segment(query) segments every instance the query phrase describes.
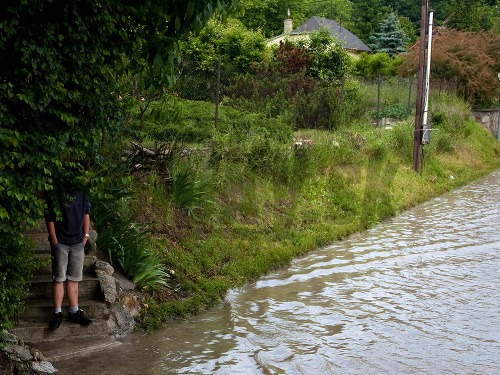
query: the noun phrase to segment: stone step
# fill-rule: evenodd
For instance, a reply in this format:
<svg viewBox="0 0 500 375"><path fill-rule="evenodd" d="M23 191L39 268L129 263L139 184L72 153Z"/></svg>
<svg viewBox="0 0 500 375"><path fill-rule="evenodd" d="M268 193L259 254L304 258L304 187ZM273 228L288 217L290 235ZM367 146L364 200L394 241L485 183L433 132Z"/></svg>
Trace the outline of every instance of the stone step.
<svg viewBox="0 0 500 375"><path fill-rule="evenodd" d="M24 301L25 309L19 311L17 317L18 321L23 321L27 323L44 322L48 322L54 310L53 304L51 298L47 298L46 300L38 300ZM90 319L107 319L109 315L109 310L105 302L92 300L79 299L79 308L81 308ZM63 299L63 314L67 314L67 309L65 308L69 305L66 298Z"/></svg>
<svg viewBox="0 0 500 375"><path fill-rule="evenodd" d="M31 232L25 234L26 237L34 242L34 247L35 253L48 252L50 255L50 245L48 239L48 233L46 232Z"/></svg>
<svg viewBox="0 0 500 375"><path fill-rule="evenodd" d="M110 349L121 345L121 342L116 340L112 337L108 336L96 336L92 337L85 337L69 339L62 341L48 341L30 344L30 346L42 352L46 360L55 364L55 368L60 371L57 365L60 362L75 358L78 358L87 356L98 351ZM72 369L69 373L75 373Z"/></svg>
<svg viewBox="0 0 500 375"><path fill-rule="evenodd" d="M51 275L51 256L50 252L46 252L48 253L39 253L35 255L35 259L34 259L37 263L36 269L32 272L36 275L47 274Z"/></svg>
<svg viewBox="0 0 500 375"><path fill-rule="evenodd" d="M30 296L25 300L37 300L50 299L52 295L52 277L49 275L34 275L31 279L27 281L30 285L29 286ZM84 275L82 281L79 282L79 299L92 299L103 300L103 297L98 278L93 276Z"/></svg>
<svg viewBox="0 0 500 375"><path fill-rule="evenodd" d="M30 233L25 233L26 238L30 239L33 241L34 245L34 250L35 254L45 253L49 253L49 255L51 251L50 248L50 244L48 238L48 233L46 232L28 232ZM94 231L92 229L89 234L93 235ZM87 245L87 249L88 251L88 247ZM93 238L92 236L91 239Z"/></svg>
<svg viewBox="0 0 500 375"><path fill-rule="evenodd" d="M8 331L27 343L36 343L48 341L63 340L71 339L75 338L99 336L107 336L112 334L112 333L107 321L103 319L95 320L88 326L81 326L78 324L68 322L65 317L60 327L54 330L49 329L49 322L50 318L44 322L35 322L19 321L16 325L9 329Z"/></svg>
<svg viewBox="0 0 500 375"><path fill-rule="evenodd" d="M36 255L36 259L38 263L38 267L33 271L34 275L51 275L52 270L51 269L51 257L50 252L46 253L40 253ZM95 276L94 267L94 263L98 259L94 256L86 254L84 259L83 272L85 274Z"/></svg>

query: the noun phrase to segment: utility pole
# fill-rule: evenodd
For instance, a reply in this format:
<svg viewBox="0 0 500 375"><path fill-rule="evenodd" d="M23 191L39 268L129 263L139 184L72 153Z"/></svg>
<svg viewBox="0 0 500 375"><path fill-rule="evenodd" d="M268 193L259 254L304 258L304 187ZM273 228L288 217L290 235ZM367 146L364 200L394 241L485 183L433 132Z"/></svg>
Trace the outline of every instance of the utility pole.
<svg viewBox="0 0 500 375"><path fill-rule="evenodd" d="M416 113L415 119L414 134L413 159L413 170L420 173L421 165L421 160L420 156L421 152L422 128L422 119L423 97L424 75L425 60L426 38L427 17L428 11L428 0L422 0L422 4L421 27L420 32L419 55L419 65L417 83Z"/></svg>

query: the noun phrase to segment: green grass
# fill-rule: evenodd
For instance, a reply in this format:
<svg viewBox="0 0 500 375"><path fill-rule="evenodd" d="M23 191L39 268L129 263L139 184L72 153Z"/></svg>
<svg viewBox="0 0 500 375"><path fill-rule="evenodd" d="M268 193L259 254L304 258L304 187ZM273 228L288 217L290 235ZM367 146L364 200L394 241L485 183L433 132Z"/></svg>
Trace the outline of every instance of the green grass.
<svg viewBox="0 0 500 375"><path fill-rule="evenodd" d="M174 291L167 296L154 290L146 298L139 320L143 327L150 329L173 317L182 317L217 304L229 288L239 286L277 268L285 266L295 257L344 238L352 233L368 228L417 204L471 181L500 167L500 145L487 131L468 119L468 107L453 97L435 98L431 113L436 119L431 144L424 147L425 157L422 173L412 171L413 119L409 118L390 129L377 128L361 120L332 132L306 129L291 133L277 120L269 120L254 114L231 112L231 118L222 117L220 129L207 131L203 143L189 145L206 151L174 160L184 173L184 187L177 192L154 176L136 180L132 210L133 216L152 231L154 249L164 262L164 267L173 277L169 282ZM197 102L186 102L181 103L186 117L193 117L201 107ZM213 118L199 115L200 129L211 129ZM202 176L210 176L209 190L195 184ZM293 147L293 140L311 140L308 146L300 148ZM179 207L191 207L197 215L187 215L179 212Z"/></svg>
<svg viewBox="0 0 500 375"><path fill-rule="evenodd" d="M373 82L364 82L361 86L365 99L365 107L370 113L373 118L376 118L377 112L377 100L380 100L379 105L380 117L403 118L411 113L411 107L415 107L416 91L416 86L414 81L410 87L409 81L400 81L396 78L387 78L380 83L380 91L376 80ZM410 104L410 109L407 107Z"/></svg>

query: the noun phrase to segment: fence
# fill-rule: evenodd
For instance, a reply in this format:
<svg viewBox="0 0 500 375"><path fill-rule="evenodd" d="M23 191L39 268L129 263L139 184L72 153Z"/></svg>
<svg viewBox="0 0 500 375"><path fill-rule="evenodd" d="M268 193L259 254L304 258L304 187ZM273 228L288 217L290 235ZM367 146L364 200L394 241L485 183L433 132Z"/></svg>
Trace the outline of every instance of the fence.
<svg viewBox="0 0 500 375"><path fill-rule="evenodd" d="M380 125L384 118L404 118L411 114L414 107L416 95L416 80L412 79L378 77L373 80L360 79L355 77L345 77L334 82L326 82L306 75L304 69L288 73L256 67L249 69L240 67L236 64L225 64L218 60L211 65L203 66L195 62L183 61L177 68L175 92L181 98L215 103L214 120L217 127L219 105L227 105L243 111L263 113L268 117L275 118L279 117L290 123L293 128L314 128L332 130L345 123L364 116L370 118L375 124Z"/></svg>

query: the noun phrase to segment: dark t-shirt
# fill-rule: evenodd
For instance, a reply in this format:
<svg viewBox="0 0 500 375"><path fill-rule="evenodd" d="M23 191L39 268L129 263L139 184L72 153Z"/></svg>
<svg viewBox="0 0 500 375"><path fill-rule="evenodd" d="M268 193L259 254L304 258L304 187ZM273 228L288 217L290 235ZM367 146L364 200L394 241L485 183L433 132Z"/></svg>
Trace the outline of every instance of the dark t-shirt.
<svg viewBox="0 0 500 375"><path fill-rule="evenodd" d="M74 245L83 242L84 233L83 230L83 226L84 216L90 213L89 199L86 195L80 192L70 192L67 197L68 199L62 204L60 208L62 215L62 221L56 221L56 215L52 209L45 217L45 222L54 222L57 239L62 245Z"/></svg>

